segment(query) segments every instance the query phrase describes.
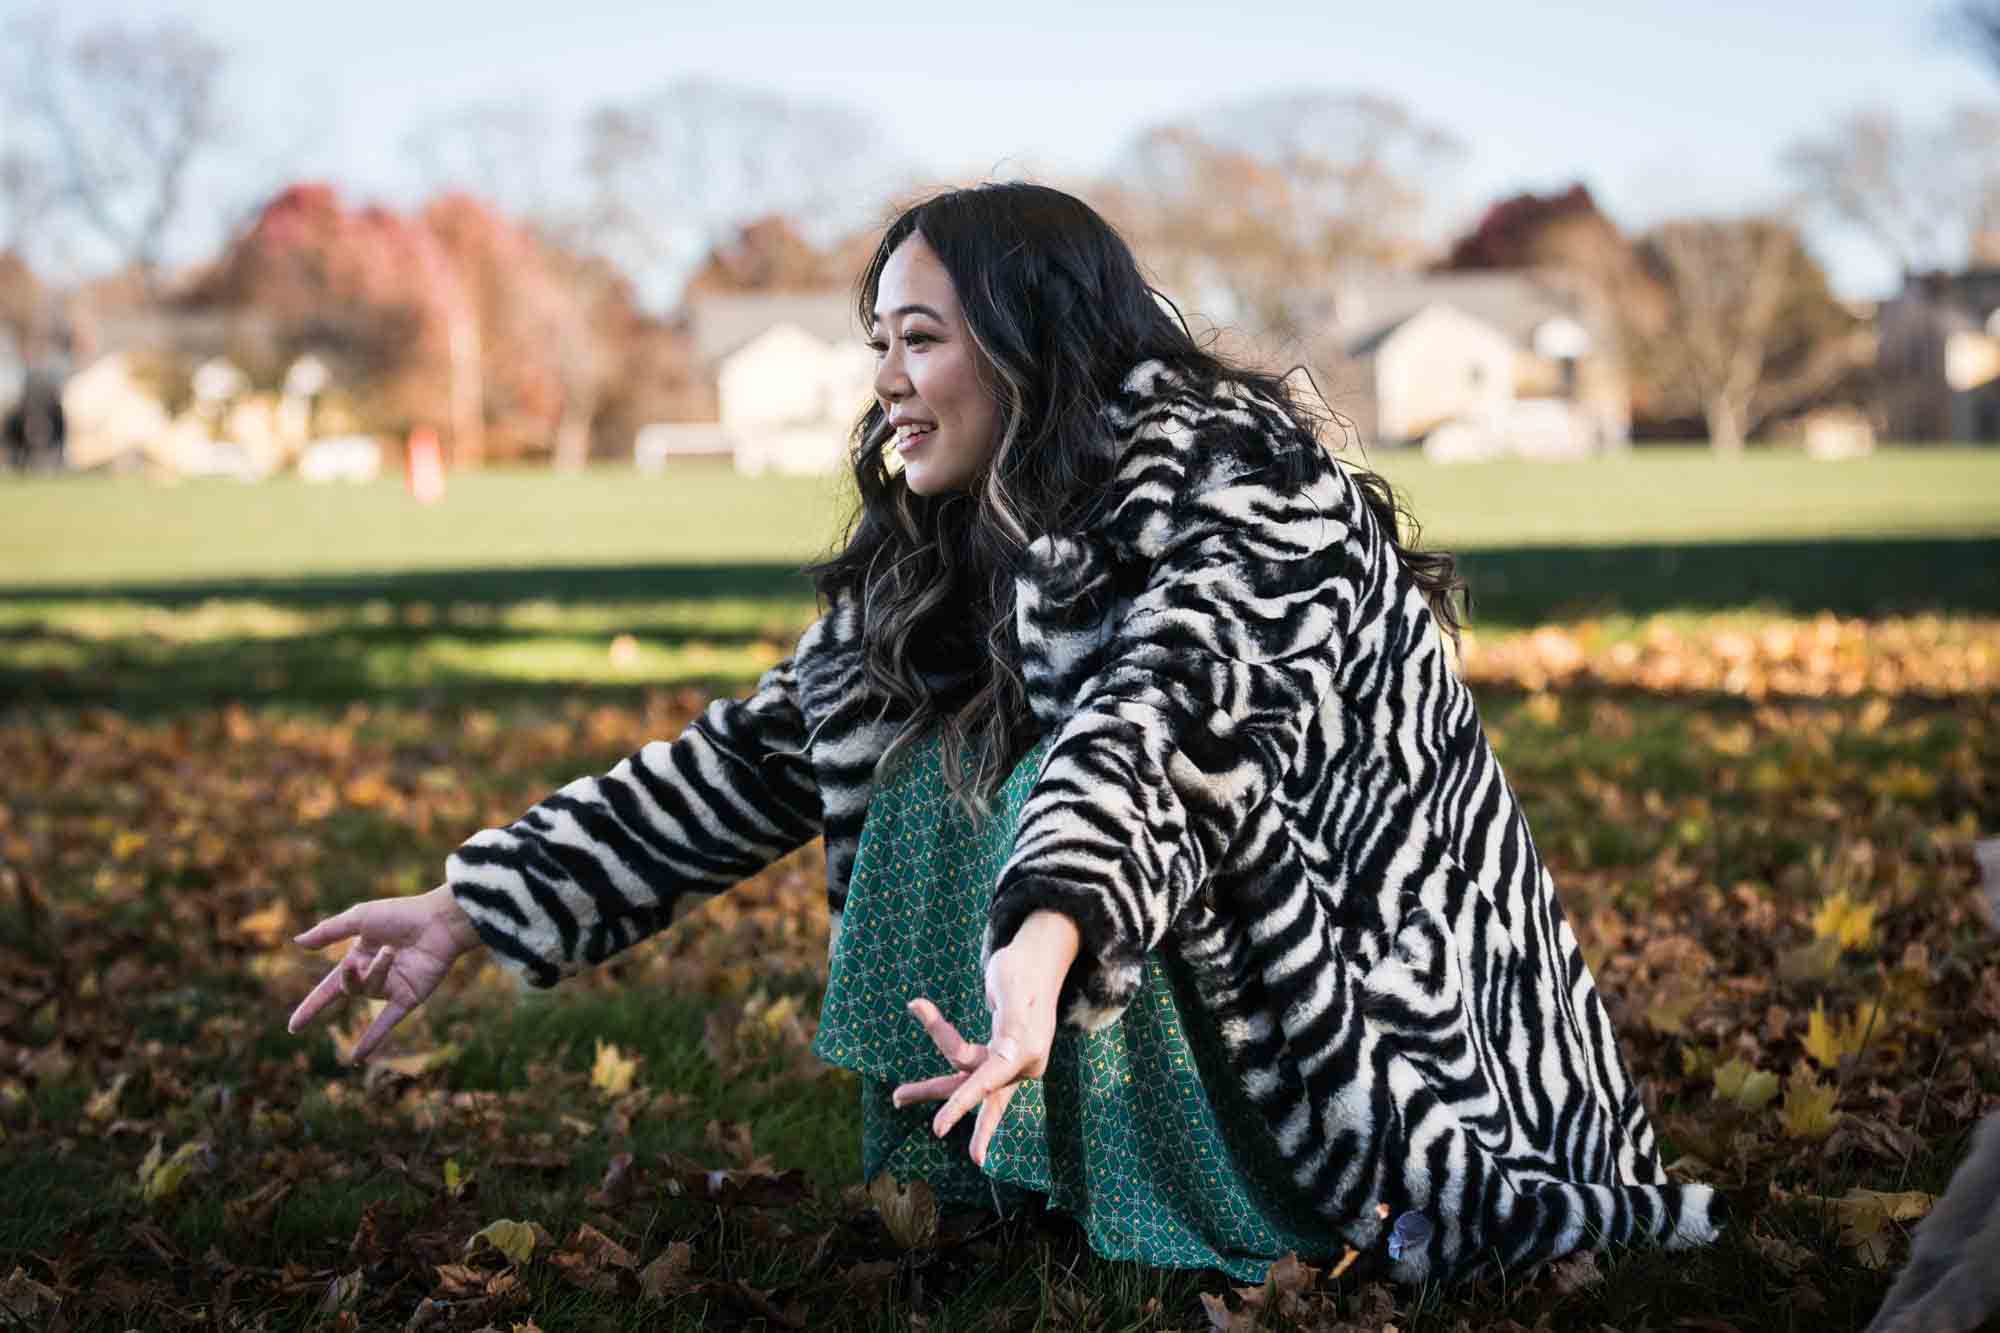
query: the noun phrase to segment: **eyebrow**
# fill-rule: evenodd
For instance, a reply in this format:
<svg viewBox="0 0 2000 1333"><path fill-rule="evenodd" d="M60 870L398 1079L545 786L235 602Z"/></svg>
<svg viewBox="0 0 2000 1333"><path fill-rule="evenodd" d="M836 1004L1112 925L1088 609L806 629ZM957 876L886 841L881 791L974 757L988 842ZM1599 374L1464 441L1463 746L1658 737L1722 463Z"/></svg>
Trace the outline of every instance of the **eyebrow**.
<svg viewBox="0 0 2000 1333"><path fill-rule="evenodd" d="M940 323L945 323L940 313L933 308L922 304L909 304L897 308L889 312L889 318L894 318L909 314L924 314ZM881 311L874 311L871 317L871 325L880 323L883 317Z"/></svg>

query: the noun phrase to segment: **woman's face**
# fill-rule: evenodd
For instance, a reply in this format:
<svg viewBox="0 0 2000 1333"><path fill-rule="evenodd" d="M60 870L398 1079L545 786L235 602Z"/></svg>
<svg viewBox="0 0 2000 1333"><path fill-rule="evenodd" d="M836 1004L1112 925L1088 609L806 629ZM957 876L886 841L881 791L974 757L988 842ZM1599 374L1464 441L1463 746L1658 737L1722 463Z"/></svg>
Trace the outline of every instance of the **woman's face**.
<svg viewBox="0 0 2000 1333"><path fill-rule="evenodd" d="M999 409L982 379L980 359L946 268L922 236L914 233L891 254L879 276L870 343L878 355L874 389L895 433L894 442L910 490L921 496L968 489L990 460L997 442Z"/></svg>

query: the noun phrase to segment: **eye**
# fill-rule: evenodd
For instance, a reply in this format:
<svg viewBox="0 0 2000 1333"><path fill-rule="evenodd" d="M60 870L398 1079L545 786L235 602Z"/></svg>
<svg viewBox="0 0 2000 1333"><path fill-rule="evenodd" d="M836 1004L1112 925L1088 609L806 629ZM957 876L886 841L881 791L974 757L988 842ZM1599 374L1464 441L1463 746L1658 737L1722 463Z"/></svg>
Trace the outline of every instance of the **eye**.
<svg viewBox="0 0 2000 1333"><path fill-rule="evenodd" d="M886 353L887 347L886 343L879 339L873 339L865 343L865 346L873 352L878 357Z"/></svg>
<svg viewBox="0 0 2000 1333"><path fill-rule="evenodd" d="M918 331L911 331L904 335L905 344L912 346L938 342L936 338L930 334Z"/></svg>

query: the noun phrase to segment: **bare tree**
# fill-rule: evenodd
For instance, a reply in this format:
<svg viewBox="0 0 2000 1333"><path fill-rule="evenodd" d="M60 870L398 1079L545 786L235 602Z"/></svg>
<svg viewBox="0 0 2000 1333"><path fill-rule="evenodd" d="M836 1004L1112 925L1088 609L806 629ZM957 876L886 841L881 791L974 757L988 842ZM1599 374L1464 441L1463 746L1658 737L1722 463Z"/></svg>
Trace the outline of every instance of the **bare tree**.
<svg viewBox="0 0 2000 1333"><path fill-rule="evenodd" d="M403 147L432 193L460 191L482 197L512 218L546 231L560 230L575 223L572 210L557 202L563 193L555 153L556 130L545 105L511 99L494 99L467 103L425 120L403 137Z"/></svg>
<svg viewBox="0 0 2000 1333"><path fill-rule="evenodd" d="M22 253L47 223L58 203L58 188L49 163L23 143L11 143L0 149L0 252Z"/></svg>
<svg viewBox="0 0 2000 1333"><path fill-rule="evenodd" d="M904 159L870 118L847 107L809 103L699 78L688 77L632 102L603 104L586 119L581 168L589 203L571 239L629 272L653 304L671 303L689 272L736 224L777 212L798 218L826 240L873 214L882 198L913 176Z"/></svg>
<svg viewBox="0 0 2000 1333"><path fill-rule="evenodd" d="M1906 273L1957 267L1987 238L2000 232L2000 108L1962 103L1932 127L1912 126L1884 108L1863 108L1848 114L1823 136L1797 141L1783 156L1785 166L1812 201L1863 232Z"/></svg>
<svg viewBox="0 0 2000 1333"><path fill-rule="evenodd" d="M1372 94L1289 92L1223 105L1184 122L1143 130L1121 153L1108 179L1108 202L1163 280L1225 320L1243 319L1278 337L1298 337L1324 320L1335 275L1347 264L1399 264L1415 259L1429 188L1463 150L1455 138L1392 100Z"/></svg>
<svg viewBox="0 0 2000 1333"><path fill-rule="evenodd" d="M1948 39L1963 41L1992 68L1994 73L2000 74L2000 0L1961 0L1943 12L1943 28Z"/></svg>
<svg viewBox="0 0 2000 1333"><path fill-rule="evenodd" d="M1670 221L1642 238L1641 254L1670 293L1664 331L1641 349L1641 370L1669 401L1696 409L1706 421L1712 446L1718 453L1740 453L1748 436L1770 417L1803 404L1873 357L1867 333L1829 295L1824 276L1789 224L1776 218Z"/></svg>

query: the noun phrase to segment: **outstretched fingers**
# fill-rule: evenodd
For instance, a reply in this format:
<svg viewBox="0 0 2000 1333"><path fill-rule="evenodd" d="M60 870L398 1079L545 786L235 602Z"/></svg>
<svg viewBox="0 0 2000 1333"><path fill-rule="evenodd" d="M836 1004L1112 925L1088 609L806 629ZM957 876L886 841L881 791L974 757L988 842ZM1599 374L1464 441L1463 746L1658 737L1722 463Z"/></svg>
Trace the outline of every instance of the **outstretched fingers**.
<svg viewBox="0 0 2000 1333"><path fill-rule="evenodd" d="M981 1103L992 1093L1020 1081L1025 1063L1011 1038L1002 1038L989 1045L987 1060L971 1073L934 1116L933 1132L942 1138L965 1113Z"/></svg>
<svg viewBox="0 0 2000 1333"><path fill-rule="evenodd" d="M970 1157L976 1165L984 1166L989 1146L1011 1100L1021 1085L1018 1081L1008 1083L989 1094L981 1103L969 1149Z"/></svg>
<svg viewBox="0 0 2000 1333"><path fill-rule="evenodd" d="M410 1007L391 1000L386 1002L360 1040L356 1043L349 1057L349 1064L357 1064L369 1056L391 1030L409 1012Z"/></svg>
<svg viewBox="0 0 2000 1333"><path fill-rule="evenodd" d="M981 1044L967 1041L932 1002L922 996L908 1002L907 1010L917 1019L942 1055L955 1069L964 1072L977 1068L987 1057L987 1048Z"/></svg>
<svg viewBox="0 0 2000 1333"><path fill-rule="evenodd" d="M384 946L365 956L358 942L299 1004L287 1022L288 1032L295 1033L313 1021L321 1011L338 998L354 995L382 996L395 955L394 946Z"/></svg>
<svg viewBox="0 0 2000 1333"><path fill-rule="evenodd" d="M933 1101L948 1098L970 1076L962 1072L900 1085L892 1091L892 1104L900 1108L917 1101Z"/></svg>

